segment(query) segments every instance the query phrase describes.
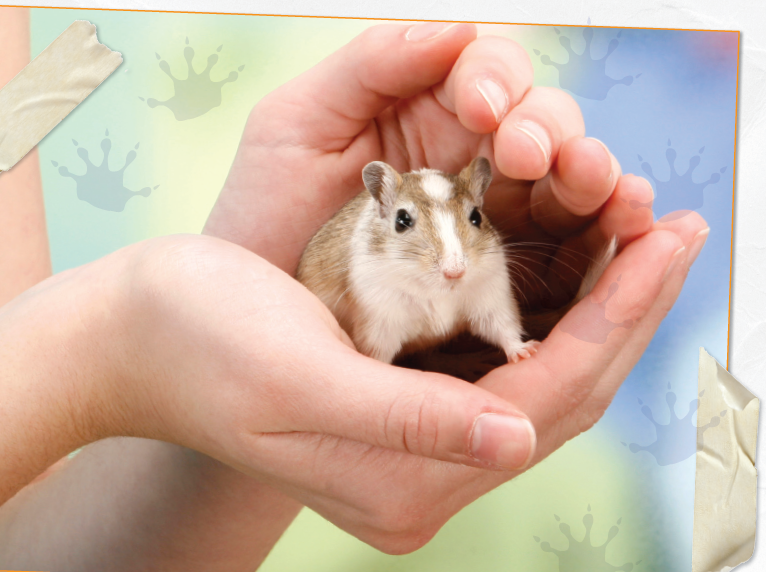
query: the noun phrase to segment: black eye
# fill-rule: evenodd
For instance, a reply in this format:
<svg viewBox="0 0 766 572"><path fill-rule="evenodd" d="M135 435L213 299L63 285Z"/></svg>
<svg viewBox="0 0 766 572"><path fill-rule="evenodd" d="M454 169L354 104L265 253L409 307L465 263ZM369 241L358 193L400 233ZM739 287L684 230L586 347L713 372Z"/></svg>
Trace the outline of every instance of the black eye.
<svg viewBox="0 0 766 572"><path fill-rule="evenodd" d="M471 213L469 219L472 224L478 228L479 227L480 227L482 221L482 217L480 213L477 208L474 208Z"/></svg>
<svg viewBox="0 0 766 572"><path fill-rule="evenodd" d="M405 231L407 228L411 228L414 223L411 218L408 212L403 209L397 211L395 223L395 227L396 231L400 233Z"/></svg>

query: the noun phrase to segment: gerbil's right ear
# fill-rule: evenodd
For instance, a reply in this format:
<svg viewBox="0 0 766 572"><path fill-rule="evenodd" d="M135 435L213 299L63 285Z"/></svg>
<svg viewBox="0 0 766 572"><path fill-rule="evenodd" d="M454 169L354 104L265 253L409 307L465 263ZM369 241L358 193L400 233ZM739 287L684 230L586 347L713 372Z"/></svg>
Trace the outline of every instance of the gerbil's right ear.
<svg viewBox="0 0 766 572"><path fill-rule="evenodd" d="M378 203L379 212L381 217L385 217L393 211L399 187L402 181L402 179L398 172L391 166L381 161L374 161L365 166L362 173L362 178L367 189L373 197Z"/></svg>

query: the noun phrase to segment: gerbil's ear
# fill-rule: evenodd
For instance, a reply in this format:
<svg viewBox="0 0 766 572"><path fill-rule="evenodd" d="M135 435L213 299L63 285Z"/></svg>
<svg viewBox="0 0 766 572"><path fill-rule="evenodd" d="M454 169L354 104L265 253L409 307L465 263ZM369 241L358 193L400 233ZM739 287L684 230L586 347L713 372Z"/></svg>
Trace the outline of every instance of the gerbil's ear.
<svg viewBox="0 0 766 572"><path fill-rule="evenodd" d="M490 184L492 179L491 167L489 161L483 157L476 157L470 164L461 171L460 176L467 182L469 190L472 195L477 202L481 203L484 195Z"/></svg>
<svg viewBox="0 0 766 572"><path fill-rule="evenodd" d="M365 166L362 173L362 178L367 189L379 205L379 210L381 217L385 217L393 210L399 187L402 181L401 177L397 171L389 165L380 161L374 161Z"/></svg>

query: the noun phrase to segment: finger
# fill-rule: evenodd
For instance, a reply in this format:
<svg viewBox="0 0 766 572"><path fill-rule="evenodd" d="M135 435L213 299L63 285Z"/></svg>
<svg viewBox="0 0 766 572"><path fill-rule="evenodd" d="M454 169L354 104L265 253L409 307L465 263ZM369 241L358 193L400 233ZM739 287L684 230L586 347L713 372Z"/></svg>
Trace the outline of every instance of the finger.
<svg viewBox="0 0 766 572"><path fill-rule="evenodd" d="M516 473L508 471L487 471L413 456L344 439L309 433L265 435L262 440L264 462L257 478L292 497L359 539L387 553L400 554L411 552L429 541L451 516L484 493L512 477ZM249 467L240 467L246 472Z"/></svg>
<svg viewBox="0 0 766 572"><path fill-rule="evenodd" d="M572 137L582 137L585 132L583 119L579 107L572 97L557 89L536 87L529 90L518 105L514 106L502 122L494 138L494 157L496 165L501 174L511 180L503 184L493 186L485 198L485 209L494 213L492 221L499 221L502 228L505 218L512 222L513 231L520 230L521 222L534 221L530 216L530 183L526 182L544 177L556 160L562 142Z"/></svg>
<svg viewBox="0 0 766 572"><path fill-rule="evenodd" d="M572 97L561 90L543 87L531 88L519 104L513 107L498 129L495 139L495 160L500 171L509 178L525 180L537 180L545 176L558 155L562 142L574 137L583 137L585 133L584 121L579 107Z"/></svg>
<svg viewBox="0 0 766 572"><path fill-rule="evenodd" d="M572 137L562 144L557 157L556 163L549 174L534 184L531 195L532 215L534 220L550 233L562 237L580 228L595 216L611 195L622 173L619 163L601 142L592 138Z"/></svg>
<svg viewBox="0 0 766 572"><path fill-rule="evenodd" d="M650 183L644 178L629 174L620 177L614 191L606 203L599 217L598 226L603 236L616 236L621 248L651 230L654 222L652 207L654 195Z"/></svg>
<svg viewBox="0 0 766 572"><path fill-rule="evenodd" d="M630 340L633 326L644 318L657 300L665 279L685 254L682 240L673 232L658 229L629 244L607 268L591 295L582 300L565 316L541 345L535 358L524 362L511 372L507 366L498 368L478 384L523 407L537 427L547 427L555 423L587 398L605 370ZM513 374L539 380L533 391L527 387L513 386L508 376Z"/></svg>
<svg viewBox="0 0 766 572"><path fill-rule="evenodd" d="M292 388L284 388L283 394L290 395L289 406L280 413L286 430L328 434L425 457L475 466L514 469L525 466L534 451L535 436L534 429L524 414L504 400L476 386L448 376L398 368L366 357L336 343L336 349L315 351L316 358L308 357L306 362L307 374L296 378L299 384Z"/></svg>
<svg viewBox="0 0 766 572"><path fill-rule="evenodd" d="M695 212L691 217L682 221L675 221L671 224L657 226L675 233L682 241L686 250L680 261L665 279L662 290L655 303L643 319L634 327L629 341L605 371L599 382L587 398L562 421L570 426L564 430L573 435L589 428L582 424L584 420L595 418L606 409L623 380L640 358L653 337L660 323L669 312L679 295L691 266L704 245L709 231L706 221Z"/></svg>
<svg viewBox="0 0 766 572"><path fill-rule="evenodd" d="M706 241L710 231L710 229L702 216L693 211L677 211L663 217L654 224L654 228L658 230L668 230L677 234L688 248L689 266L695 261ZM671 217L674 213L679 216Z"/></svg>
<svg viewBox="0 0 766 572"><path fill-rule="evenodd" d="M533 71L530 59L525 50L515 42L509 39L495 36L485 36L475 40L464 49L444 83L434 88L436 98L444 107L457 115L460 122L468 129L476 133L489 133L496 130L498 126L509 110L519 103L532 85Z"/></svg>
<svg viewBox="0 0 766 572"><path fill-rule="evenodd" d="M600 253L609 238L616 237L620 249L651 230L653 226L653 213L651 208L654 192L646 179L632 175L625 175L620 178L612 194L605 204L597 221L592 224L581 234L568 237L564 239L550 265L545 280L551 290L549 307L554 308L562 306L572 298L579 288L588 267Z"/></svg>
<svg viewBox="0 0 766 572"><path fill-rule="evenodd" d="M440 82L445 78L463 50L476 36L475 25L430 22L416 25L389 24L370 27L349 43L303 74L266 96L271 103L268 114L258 115L261 106L256 106L253 118L266 133L282 133L286 137L297 138L299 143L328 150L341 150L368 125L370 120L398 99L412 96ZM290 125L284 125L284 116L296 118ZM289 113L275 113L275 109L286 107Z"/></svg>

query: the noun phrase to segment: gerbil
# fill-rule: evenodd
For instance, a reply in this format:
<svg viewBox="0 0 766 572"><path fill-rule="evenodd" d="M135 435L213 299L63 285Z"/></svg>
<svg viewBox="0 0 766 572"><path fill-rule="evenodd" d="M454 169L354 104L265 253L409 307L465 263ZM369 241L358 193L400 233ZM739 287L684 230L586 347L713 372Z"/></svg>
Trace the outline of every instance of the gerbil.
<svg viewBox="0 0 766 572"><path fill-rule="evenodd" d="M431 169L401 174L385 163L376 161L366 165L362 174L366 190L346 204L310 241L300 261L296 278L325 303L362 353L390 364L398 354L429 348L466 331L503 350L509 361L516 362L535 353L539 341L525 341L520 314L500 237L482 212L483 197L491 181L491 168L487 159L478 156L458 176ZM577 298L586 295L601 272L597 269L586 276Z"/></svg>

